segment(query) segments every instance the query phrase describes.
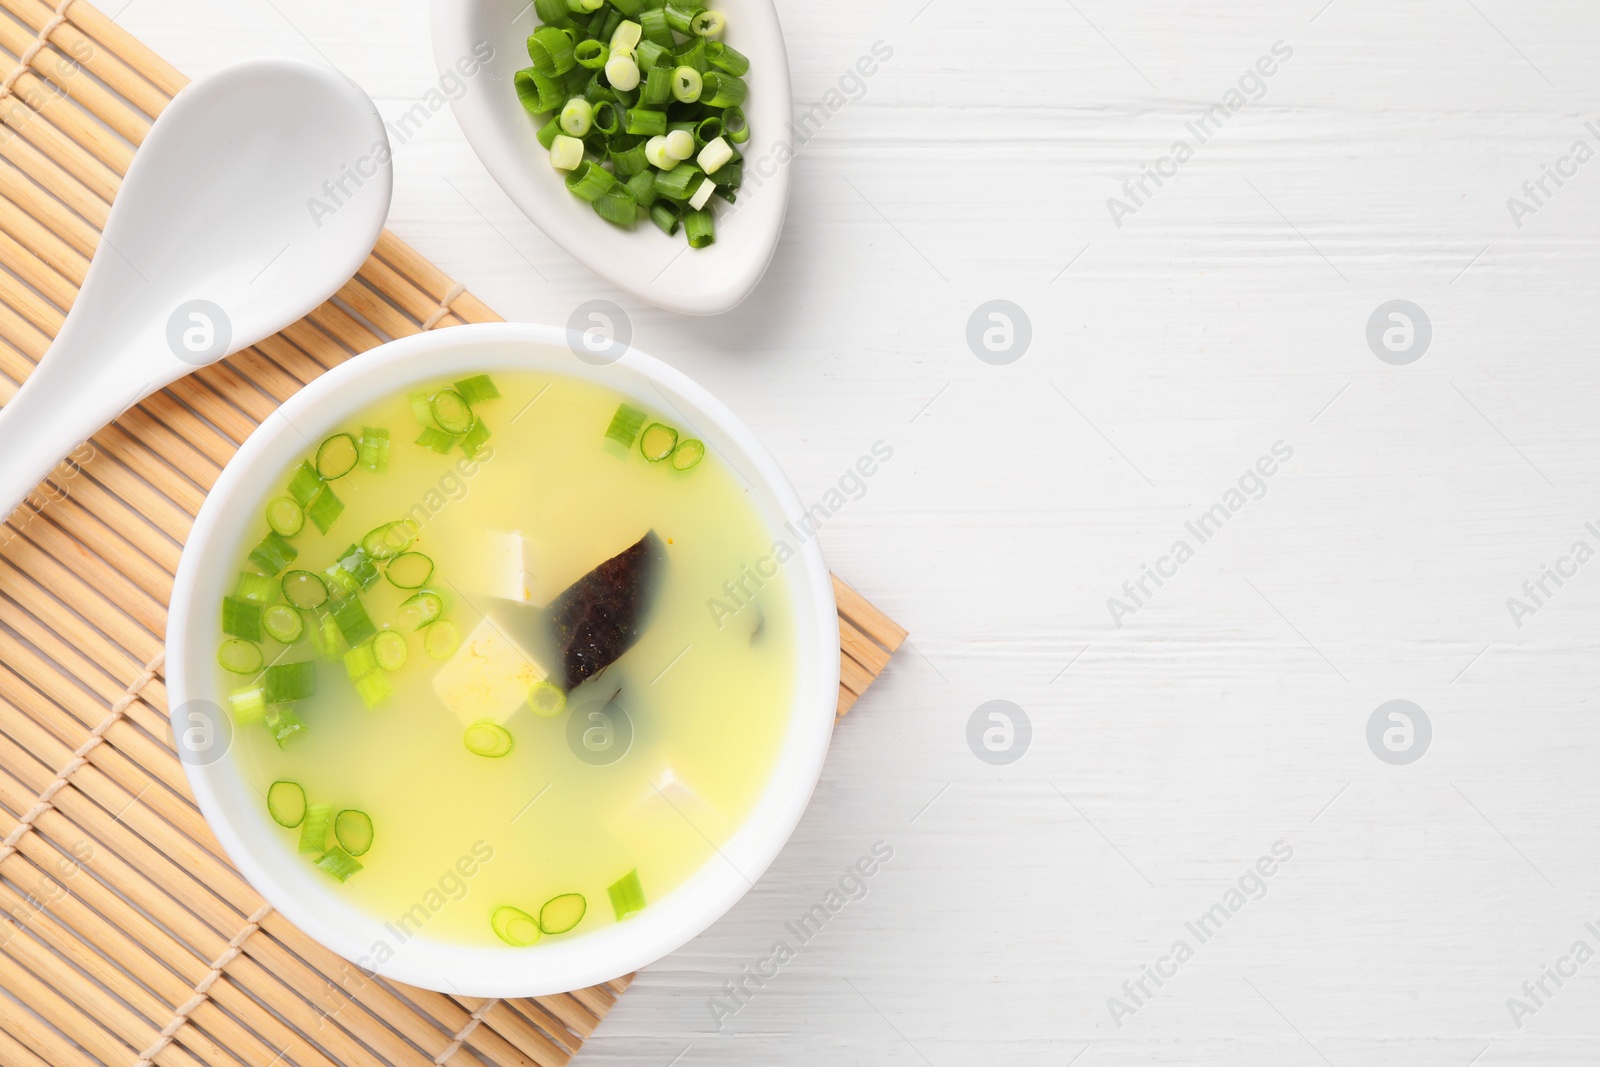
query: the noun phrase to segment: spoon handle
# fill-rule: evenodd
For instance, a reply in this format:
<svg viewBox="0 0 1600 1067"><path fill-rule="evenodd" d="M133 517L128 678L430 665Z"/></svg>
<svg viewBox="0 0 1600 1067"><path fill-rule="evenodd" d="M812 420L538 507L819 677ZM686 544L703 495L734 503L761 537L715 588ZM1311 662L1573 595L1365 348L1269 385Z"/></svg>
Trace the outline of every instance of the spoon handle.
<svg viewBox="0 0 1600 1067"><path fill-rule="evenodd" d="M60 462L97 431L163 382L149 382L134 395L134 383L87 380L73 361L52 357L54 349L48 352L9 403L0 410L0 515L9 516Z"/></svg>

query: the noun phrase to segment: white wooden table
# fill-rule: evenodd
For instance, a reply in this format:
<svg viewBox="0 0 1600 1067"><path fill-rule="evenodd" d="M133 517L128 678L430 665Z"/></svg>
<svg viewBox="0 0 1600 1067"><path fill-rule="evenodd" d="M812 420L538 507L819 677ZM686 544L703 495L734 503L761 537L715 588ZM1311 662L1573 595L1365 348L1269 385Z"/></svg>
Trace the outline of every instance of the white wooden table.
<svg viewBox="0 0 1600 1067"><path fill-rule="evenodd" d="M798 155L788 228L768 278L747 305L716 321L684 320L637 305L575 265L507 202L443 111L398 153L393 229L507 317L560 322L595 295L625 304L639 345L695 375L757 426L806 499L817 499L878 440L894 457L825 527L829 562L912 631L911 644L841 727L812 809L779 861L725 921L643 975L582 1057L585 1064L897 1064L1564 1065L1596 1062L1600 959L1560 964L1577 941L1600 953L1598 562L1563 562L1576 540L1600 551L1599 376L1600 161L1564 163L1577 139L1600 150L1600 7L1562 2L1321 0L783 3L797 103L817 102L879 40L894 54ZM133 0L120 20L191 75L256 54L324 55L398 116L435 82L423 0ZM1009 766L980 761L966 742L969 716L996 698L1026 709L1032 745ZM980 361L967 346L968 317L995 298L1025 310L1032 344L1009 366ZM1391 765L1368 748L1368 718L1396 698L1423 708L1433 735L1420 761ZM880 840L894 857L804 946L787 929ZM1424 309L1432 341L1386 362L1368 346L1368 318L1397 298ZM782 938L799 951L717 1030L710 1001ZM1183 140L1191 156L1134 199L1123 190ZM1281 841L1261 900L1227 895ZM1522 587L1558 565L1571 573L1532 601ZM1145 564L1170 574L1133 598ZM1527 195L1549 165L1572 175ZM1188 928L1218 904L1206 942ZM1186 527L1220 503L1203 540ZM1203 143L1188 126L1217 104ZM1558 964L1577 976L1533 985Z"/></svg>

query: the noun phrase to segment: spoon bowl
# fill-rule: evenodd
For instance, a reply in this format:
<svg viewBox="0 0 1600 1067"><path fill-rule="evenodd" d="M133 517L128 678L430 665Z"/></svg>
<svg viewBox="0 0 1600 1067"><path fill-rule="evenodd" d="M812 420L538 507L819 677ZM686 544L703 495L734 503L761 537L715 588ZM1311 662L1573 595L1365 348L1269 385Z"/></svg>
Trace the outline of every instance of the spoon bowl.
<svg viewBox="0 0 1600 1067"><path fill-rule="evenodd" d="M63 456L127 408L172 381L271 335L312 311L349 279L371 253L387 216L393 184L385 125L367 95L336 71L296 60L270 59L235 65L183 88L156 120L129 167L76 300L53 344L11 402L0 411L0 514L9 514Z"/></svg>
<svg viewBox="0 0 1600 1067"><path fill-rule="evenodd" d="M570 193L536 137L539 124L522 106L512 85L515 72L530 65L525 42L538 23L528 0L432 0L434 56L441 71L475 69L475 74L450 101L467 141L504 192L547 235L581 263L635 297L672 312L702 315L721 314L740 304L760 281L776 248L787 206L794 141L790 76L782 31L773 0L721 0L714 6L727 17L726 42L749 57L747 116L752 137L740 149L747 162L735 205L713 199L717 239L709 248L688 249L682 233L670 238L645 220L626 231L602 220L587 203Z"/></svg>

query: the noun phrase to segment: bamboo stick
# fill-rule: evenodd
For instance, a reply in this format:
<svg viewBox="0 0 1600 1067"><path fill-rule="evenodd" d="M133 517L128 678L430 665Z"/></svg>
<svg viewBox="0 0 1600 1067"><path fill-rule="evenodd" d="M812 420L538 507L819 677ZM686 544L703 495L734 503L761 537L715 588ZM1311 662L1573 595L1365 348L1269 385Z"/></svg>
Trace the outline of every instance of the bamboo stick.
<svg viewBox="0 0 1600 1067"><path fill-rule="evenodd" d="M0 157L6 160L81 215L98 231L103 228L109 212L109 201L96 194L90 187L25 138L18 136L0 137Z"/></svg>
<svg viewBox="0 0 1600 1067"><path fill-rule="evenodd" d="M77 0L68 11L68 18L108 48L155 85L168 98L188 83L188 79L140 41L84 0Z"/></svg>
<svg viewBox="0 0 1600 1067"><path fill-rule="evenodd" d="M50 34L49 41L152 118L164 107L169 97L110 50L94 41L69 19ZM8 8L36 33L54 16L53 7L39 0L9 0Z"/></svg>

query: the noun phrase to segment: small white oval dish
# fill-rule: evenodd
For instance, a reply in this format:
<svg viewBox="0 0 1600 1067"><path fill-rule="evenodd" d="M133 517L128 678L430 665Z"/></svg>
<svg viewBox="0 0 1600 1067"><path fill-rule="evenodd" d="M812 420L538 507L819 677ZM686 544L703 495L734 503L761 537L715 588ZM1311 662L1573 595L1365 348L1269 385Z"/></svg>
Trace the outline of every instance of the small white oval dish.
<svg viewBox="0 0 1600 1067"><path fill-rule="evenodd" d="M775 251L788 203L792 89L782 31L773 0L718 0L714 8L727 16L725 41L750 58L749 95L744 107L752 134L741 150L746 160L744 181L735 205L713 198L717 240L707 248L689 249L681 233L671 238L644 219L627 231L603 221L586 202L571 194L536 138L538 123L522 106L512 85L515 72L530 66L525 39L539 25L529 0L433 0L431 17L434 52L439 71L460 79L465 90L451 94L452 108L469 144L507 195L548 236L587 267L639 299L676 313L703 315L723 314L741 303L760 281Z"/></svg>
<svg viewBox="0 0 1600 1067"><path fill-rule="evenodd" d="M267 817L262 797L227 758L232 725L218 705L215 659L220 599L236 582L238 546L257 520L259 506L311 440L326 436L367 405L413 384L472 369L491 373L512 368L565 374L601 383L650 404L665 404L741 477L775 537L790 538L788 523L802 523L803 505L775 460L737 416L690 378L632 348L608 366L575 359L577 337L556 327L514 323L462 325L405 337L353 358L308 384L258 426L223 470L194 522L175 578L167 627L165 676L174 736L195 800L230 858L261 896L315 940L371 974L430 989L480 997L537 996L582 988L626 974L667 955L710 926L740 899L778 854L798 824L820 774L834 724L840 665L838 620L831 579L815 538L800 541L788 563L796 648L794 701L778 759L751 814L696 874L633 917L579 936L522 949L449 943L422 935L407 937L337 892L333 881L284 847L281 830ZM198 743L188 741L198 713L206 729Z"/></svg>

